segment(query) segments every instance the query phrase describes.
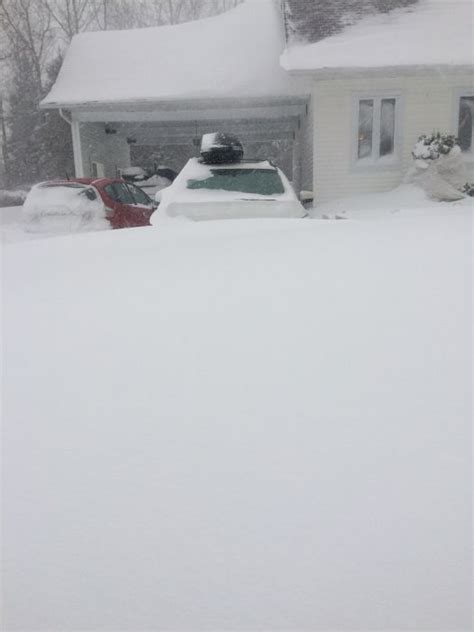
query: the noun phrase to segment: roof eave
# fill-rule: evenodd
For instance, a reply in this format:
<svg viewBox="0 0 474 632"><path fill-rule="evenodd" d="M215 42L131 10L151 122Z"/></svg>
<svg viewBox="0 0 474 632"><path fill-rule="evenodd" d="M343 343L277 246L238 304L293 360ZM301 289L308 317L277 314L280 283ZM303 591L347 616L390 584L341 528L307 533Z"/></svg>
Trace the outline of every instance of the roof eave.
<svg viewBox="0 0 474 632"><path fill-rule="evenodd" d="M200 109L227 107L231 104L235 107L264 106L268 104L279 105L305 104L309 98L309 94L276 95L242 98L217 98L210 97L193 99L189 98L184 99L176 98L154 98L106 101L80 101L76 102L46 101L40 103L39 108L43 110L50 109L62 109L70 111L74 110L107 109L114 110L132 108L145 111L152 107L158 106L164 111L178 109L182 111Z"/></svg>
<svg viewBox="0 0 474 632"><path fill-rule="evenodd" d="M371 76L392 77L401 75L410 76L416 76L421 74L433 76L442 76L447 72L460 74L474 71L474 64L420 64L418 65L406 65L374 67L330 67L307 69L297 68L285 69L290 76L312 78L317 80L336 79L341 79L366 75L369 72Z"/></svg>

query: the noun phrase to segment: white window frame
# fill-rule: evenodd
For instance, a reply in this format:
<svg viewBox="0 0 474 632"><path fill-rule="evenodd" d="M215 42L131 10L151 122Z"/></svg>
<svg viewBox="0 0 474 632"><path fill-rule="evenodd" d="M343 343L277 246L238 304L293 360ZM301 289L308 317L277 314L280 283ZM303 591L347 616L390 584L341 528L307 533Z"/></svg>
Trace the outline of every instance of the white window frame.
<svg viewBox="0 0 474 632"><path fill-rule="evenodd" d="M455 88L454 92L453 121L453 132L457 138L459 132L460 114L460 101L462 97L474 97L474 89L471 85L469 88ZM467 151L463 151L463 156L468 160L474 162L474 136L471 144L471 148Z"/></svg>
<svg viewBox="0 0 474 632"><path fill-rule="evenodd" d="M351 151L351 159L352 167L356 170L392 169L399 168L401 160L403 143L402 116L403 101L402 96L399 91L373 91L369 92L359 92L352 95L352 121L351 132L352 136ZM362 100L372 100L374 104L373 137L372 142L372 156L361 159L358 157L359 145L359 105ZM395 124L394 147L393 155L379 157L379 153L381 130L380 126L381 122L381 102L386 99L395 99Z"/></svg>

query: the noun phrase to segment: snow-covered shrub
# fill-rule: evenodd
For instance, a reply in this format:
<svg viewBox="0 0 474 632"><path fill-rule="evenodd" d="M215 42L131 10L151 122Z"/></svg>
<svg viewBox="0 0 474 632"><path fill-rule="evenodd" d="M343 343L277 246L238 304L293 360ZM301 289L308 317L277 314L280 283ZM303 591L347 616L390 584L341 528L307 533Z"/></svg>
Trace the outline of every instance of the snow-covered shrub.
<svg viewBox="0 0 474 632"><path fill-rule="evenodd" d="M454 135L448 133L434 132L430 135L424 135L420 136L412 152L414 162L407 175L406 180L421 187L431 198L441 201L454 201L464 198L463 187L466 181L466 168L461 150Z"/></svg>
<svg viewBox="0 0 474 632"><path fill-rule="evenodd" d="M453 134L445 133L441 133L439 131L428 136L424 135L420 136L411 155L416 159L431 160L436 160L442 155L448 155L457 144L457 139Z"/></svg>

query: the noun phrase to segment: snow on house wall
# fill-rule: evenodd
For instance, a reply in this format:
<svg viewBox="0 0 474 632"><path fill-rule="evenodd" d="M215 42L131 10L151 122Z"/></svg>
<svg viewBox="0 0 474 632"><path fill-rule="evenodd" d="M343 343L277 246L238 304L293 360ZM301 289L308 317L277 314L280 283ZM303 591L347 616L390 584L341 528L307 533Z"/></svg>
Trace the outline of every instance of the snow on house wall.
<svg viewBox="0 0 474 632"><path fill-rule="evenodd" d="M459 108L459 97L463 91L472 91L474 77L472 73L452 74L437 77L433 75L404 76L382 79L374 77L317 81L314 85L313 97L314 103L314 185L316 203L353 194L389 190L401 182L412 161L411 152L417 139L421 134L439 130L457 133L457 123ZM354 113L359 97L395 94L401 95L400 106L399 129L401 149L400 160L393 165L382 166L378 165L360 166L353 158L354 145L357 141L357 129ZM474 181L474 162L470 159L468 173Z"/></svg>
<svg viewBox="0 0 474 632"><path fill-rule="evenodd" d="M104 172L105 177L116 177L118 168L130 167L130 147L126 141L126 139L118 134L106 134L104 123L81 123L80 126L82 155L83 157L84 175L88 177L93 175L92 166L93 161L104 165Z"/></svg>

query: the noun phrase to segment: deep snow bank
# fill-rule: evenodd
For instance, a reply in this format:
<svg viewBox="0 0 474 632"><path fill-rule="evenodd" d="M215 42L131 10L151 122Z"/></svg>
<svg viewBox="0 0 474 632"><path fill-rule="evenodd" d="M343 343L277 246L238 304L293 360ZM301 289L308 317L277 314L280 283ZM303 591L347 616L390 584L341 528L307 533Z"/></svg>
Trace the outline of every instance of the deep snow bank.
<svg viewBox="0 0 474 632"><path fill-rule="evenodd" d="M381 222L253 221L169 225L161 231L134 229L10 245L4 248L3 524L4 624L7 629L170 629L418 629L468 629L470 613L471 314L472 250L470 211L459 207L451 213Z"/></svg>

